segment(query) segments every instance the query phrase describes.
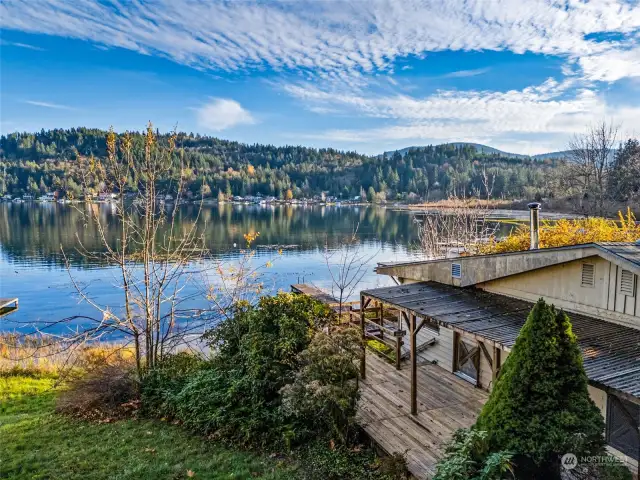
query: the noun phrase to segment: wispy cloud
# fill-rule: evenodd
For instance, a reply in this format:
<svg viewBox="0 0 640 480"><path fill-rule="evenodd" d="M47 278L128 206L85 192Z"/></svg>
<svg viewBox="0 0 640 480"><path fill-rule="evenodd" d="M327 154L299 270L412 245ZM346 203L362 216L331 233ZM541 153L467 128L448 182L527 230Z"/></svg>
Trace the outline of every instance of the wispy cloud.
<svg viewBox="0 0 640 480"><path fill-rule="evenodd" d="M490 68L485 68L473 69L465 70L461 70L448 73L441 76L441 78L459 78L472 77L484 74L490 71Z"/></svg>
<svg viewBox="0 0 640 480"><path fill-rule="evenodd" d="M419 139L440 142L465 140L470 141L488 140L493 144L507 145L504 138L536 136L537 143L522 141L513 145L527 144L531 148L554 144L554 148L564 148L567 136L582 131L586 125L599 119L609 118L620 124L634 124L634 118L640 118L640 105L629 105L622 108L609 106L604 99L593 90L581 89L574 91L573 79L560 82L550 79L540 85L505 92L444 90L425 97L398 95L355 94L351 92L340 93L323 91L311 85L288 85L284 87L290 94L315 107L339 109L346 113L380 119L384 126L364 129L332 129L308 135L307 138L351 144L387 141L403 141Z"/></svg>
<svg viewBox="0 0 640 480"><path fill-rule="evenodd" d="M0 40L0 45L12 46L37 51L45 51L47 50L41 47L29 44L17 42L11 42L3 40Z"/></svg>
<svg viewBox="0 0 640 480"><path fill-rule="evenodd" d="M355 0L280 2L196 2L184 0L158 0L151 9L143 2L124 2L109 4L95 0L42 0L30 2L4 0L0 5L0 22L4 28L84 39L100 44L165 56L177 62L204 69L236 71L251 67L302 70L324 75L328 79L352 79L353 75L391 69L396 59L414 55L422 58L426 52L495 50L519 53L530 52L564 57L567 62L578 65L589 78L610 81L626 76L638 75L638 31L640 27L640 4L623 0L600 0L588 2L559 2L551 0L529 0L523 4L521 0L442 2L438 0L373 0L366 2ZM613 71L610 59L614 57L618 68ZM598 38L600 32L616 34Z"/></svg>
<svg viewBox="0 0 640 480"><path fill-rule="evenodd" d="M634 105L614 108L607 104L601 92L611 83L630 78L640 78L640 3L621 0L564 1L548 0L470 0L463 2L432 0L362 0L244 2L176 0L155 0L151 9L145 2L105 2L98 0L3 0L0 4L0 26L7 29L81 39L102 47L117 47L169 59L215 75L269 70L270 75L294 72L312 84L285 85L284 90L317 114L355 114L378 119L386 125L370 129L325 131L313 135L353 142L369 142L377 139L442 138L496 139L500 135L546 135L547 140L575 132L594 118L606 116L637 122L640 112ZM561 59L562 79L511 91L442 91L423 97L407 95L408 88L394 72L411 69L407 59L420 59L428 66L431 52L507 51L519 54L531 52ZM198 123L205 129L217 131L256 121L252 114L232 99L213 99L197 110ZM463 78L487 73L485 68L446 73L447 78ZM374 92L371 85L387 77L384 92ZM69 108L45 102L30 102L45 108Z"/></svg>
<svg viewBox="0 0 640 480"><path fill-rule="evenodd" d="M48 102L39 101L33 100L25 100L25 102L23 103L29 104L35 106L53 109L68 110L75 110L75 108L65 105Z"/></svg>
<svg viewBox="0 0 640 480"><path fill-rule="evenodd" d="M248 125L256 123L254 117L236 101L230 99L218 98L213 98L207 103L197 109L197 120L199 125L207 130L216 132L240 125Z"/></svg>

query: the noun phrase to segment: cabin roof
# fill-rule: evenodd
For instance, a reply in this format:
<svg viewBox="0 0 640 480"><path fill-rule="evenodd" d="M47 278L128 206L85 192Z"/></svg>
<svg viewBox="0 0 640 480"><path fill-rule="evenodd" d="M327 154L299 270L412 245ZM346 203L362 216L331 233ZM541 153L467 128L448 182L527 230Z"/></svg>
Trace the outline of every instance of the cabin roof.
<svg viewBox="0 0 640 480"><path fill-rule="evenodd" d="M618 257L639 267L640 267L640 240L636 242L602 242L595 244L604 251Z"/></svg>
<svg viewBox="0 0 640 480"><path fill-rule="evenodd" d="M375 299L421 318L428 318L439 325L469 334L510 351L532 307L532 303L472 288L463 288L432 282L415 283L362 291L361 295ZM584 357L584 367L591 383L606 389L613 389L637 402L640 397L640 343L637 330L632 328L576 313L568 313Z"/></svg>
<svg viewBox="0 0 640 480"><path fill-rule="evenodd" d="M419 261L392 263L378 263L375 271L380 274L392 275L424 281L437 280L434 269L453 263L460 263L463 267L463 273L458 286L469 286L513 275L589 257L600 256L640 275L640 242L600 242L531 250Z"/></svg>

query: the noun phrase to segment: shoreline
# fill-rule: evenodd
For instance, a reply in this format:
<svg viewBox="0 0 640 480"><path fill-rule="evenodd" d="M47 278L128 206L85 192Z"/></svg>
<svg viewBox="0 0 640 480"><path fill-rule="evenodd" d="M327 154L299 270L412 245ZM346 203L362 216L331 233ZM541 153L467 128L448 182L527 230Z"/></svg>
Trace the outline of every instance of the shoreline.
<svg viewBox="0 0 640 480"><path fill-rule="evenodd" d="M528 218L527 200L487 200L472 198L465 200L453 200L447 199L418 203L394 202L390 201L380 202L366 202L350 200L342 201L323 201L311 199L304 199L259 201L255 199L225 201L221 202L214 199L202 199L202 206L209 207L227 205L252 206L265 208L278 206L299 207L372 207L385 208L403 211L417 212L435 210L451 210L462 207L471 208L485 208L491 211L490 216L495 217L504 215L505 218L524 217ZM597 216L592 213L595 209L592 205L585 201L580 204L571 199L542 199L542 217L553 219L566 218L579 218ZM101 205L111 205L114 201L82 200L71 200L44 201L0 198L0 203L30 205L49 205L54 204L67 205L83 203ZM611 202L605 206L604 218L616 219L619 211L625 213L629 205ZM178 205L198 205L199 200L181 200ZM175 201L159 201L162 205L175 206ZM640 218L640 207L631 210L636 216Z"/></svg>

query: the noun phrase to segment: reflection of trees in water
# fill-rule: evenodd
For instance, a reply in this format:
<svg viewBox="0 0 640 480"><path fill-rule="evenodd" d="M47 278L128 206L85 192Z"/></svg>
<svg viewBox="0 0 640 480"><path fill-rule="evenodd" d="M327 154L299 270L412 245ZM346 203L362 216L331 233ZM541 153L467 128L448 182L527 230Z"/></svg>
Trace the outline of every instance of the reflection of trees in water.
<svg viewBox="0 0 640 480"><path fill-rule="evenodd" d="M243 234L250 232L260 232L257 247L267 245L294 246L299 250L306 251L339 246L347 235L351 234L355 225L359 223L359 238L363 241L380 241L386 244L408 245L417 243L417 236L410 212L388 210L383 208L352 207L299 207L289 206L263 207L252 205L225 205L204 208L200 220L203 227L207 246L214 255L234 253L244 244ZM61 246L74 265L88 267L86 260L74 251L80 241L89 251L99 251L103 248L98 236L97 226L91 222L85 225L83 216L74 207L55 204L16 204L0 203L0 244L4 253L14 261L36 260L46 264L63 264ZM105 233L110 244L116 246L118 238L118 228L117 219L109 205L80 204L76 207L98 209L102 219L109 227ZM179 210L180 222L185 225L196 216L197 207L188 205Z"/></svg>

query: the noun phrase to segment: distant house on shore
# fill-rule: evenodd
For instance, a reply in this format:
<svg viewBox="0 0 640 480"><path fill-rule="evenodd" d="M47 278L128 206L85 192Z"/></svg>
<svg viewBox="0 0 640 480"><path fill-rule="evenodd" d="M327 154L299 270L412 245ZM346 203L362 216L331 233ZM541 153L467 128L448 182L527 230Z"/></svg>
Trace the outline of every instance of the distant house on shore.
<svg viewBox="0 0 640 480"><path fill-rule="evenodd" d="M56 198L56 193L54 192L48 192L38 198L39 201L44 202L55 202Z"/></svg>
<svg viewBox="0 0 640 480"><path fill-rule="evenodd" d="M640 458L640 243L597 243L508 253L378 265L375 272L393 277L399 286L361 291L362 308L378 308L381 319L397 314L397 330L406 329L404 345L412 345L405 358L412 358L413 393L421 388L413 372L417 365L434 362L447 371L480 389L490 391L535 301L542 298L567 312L582 351L592 399L601 411L606 423L606 439L610 452L619 457L635 472ZM416 403L413 399L412 413L416 413Z"/></svg>
<svg viewBox="0 0 640 480"><path fill-rule="evenodd" d="M117 194L115 193L106 192L102 192L98 194L98 201L101 202L109 202L114 200L117 198Z"/></svg>

